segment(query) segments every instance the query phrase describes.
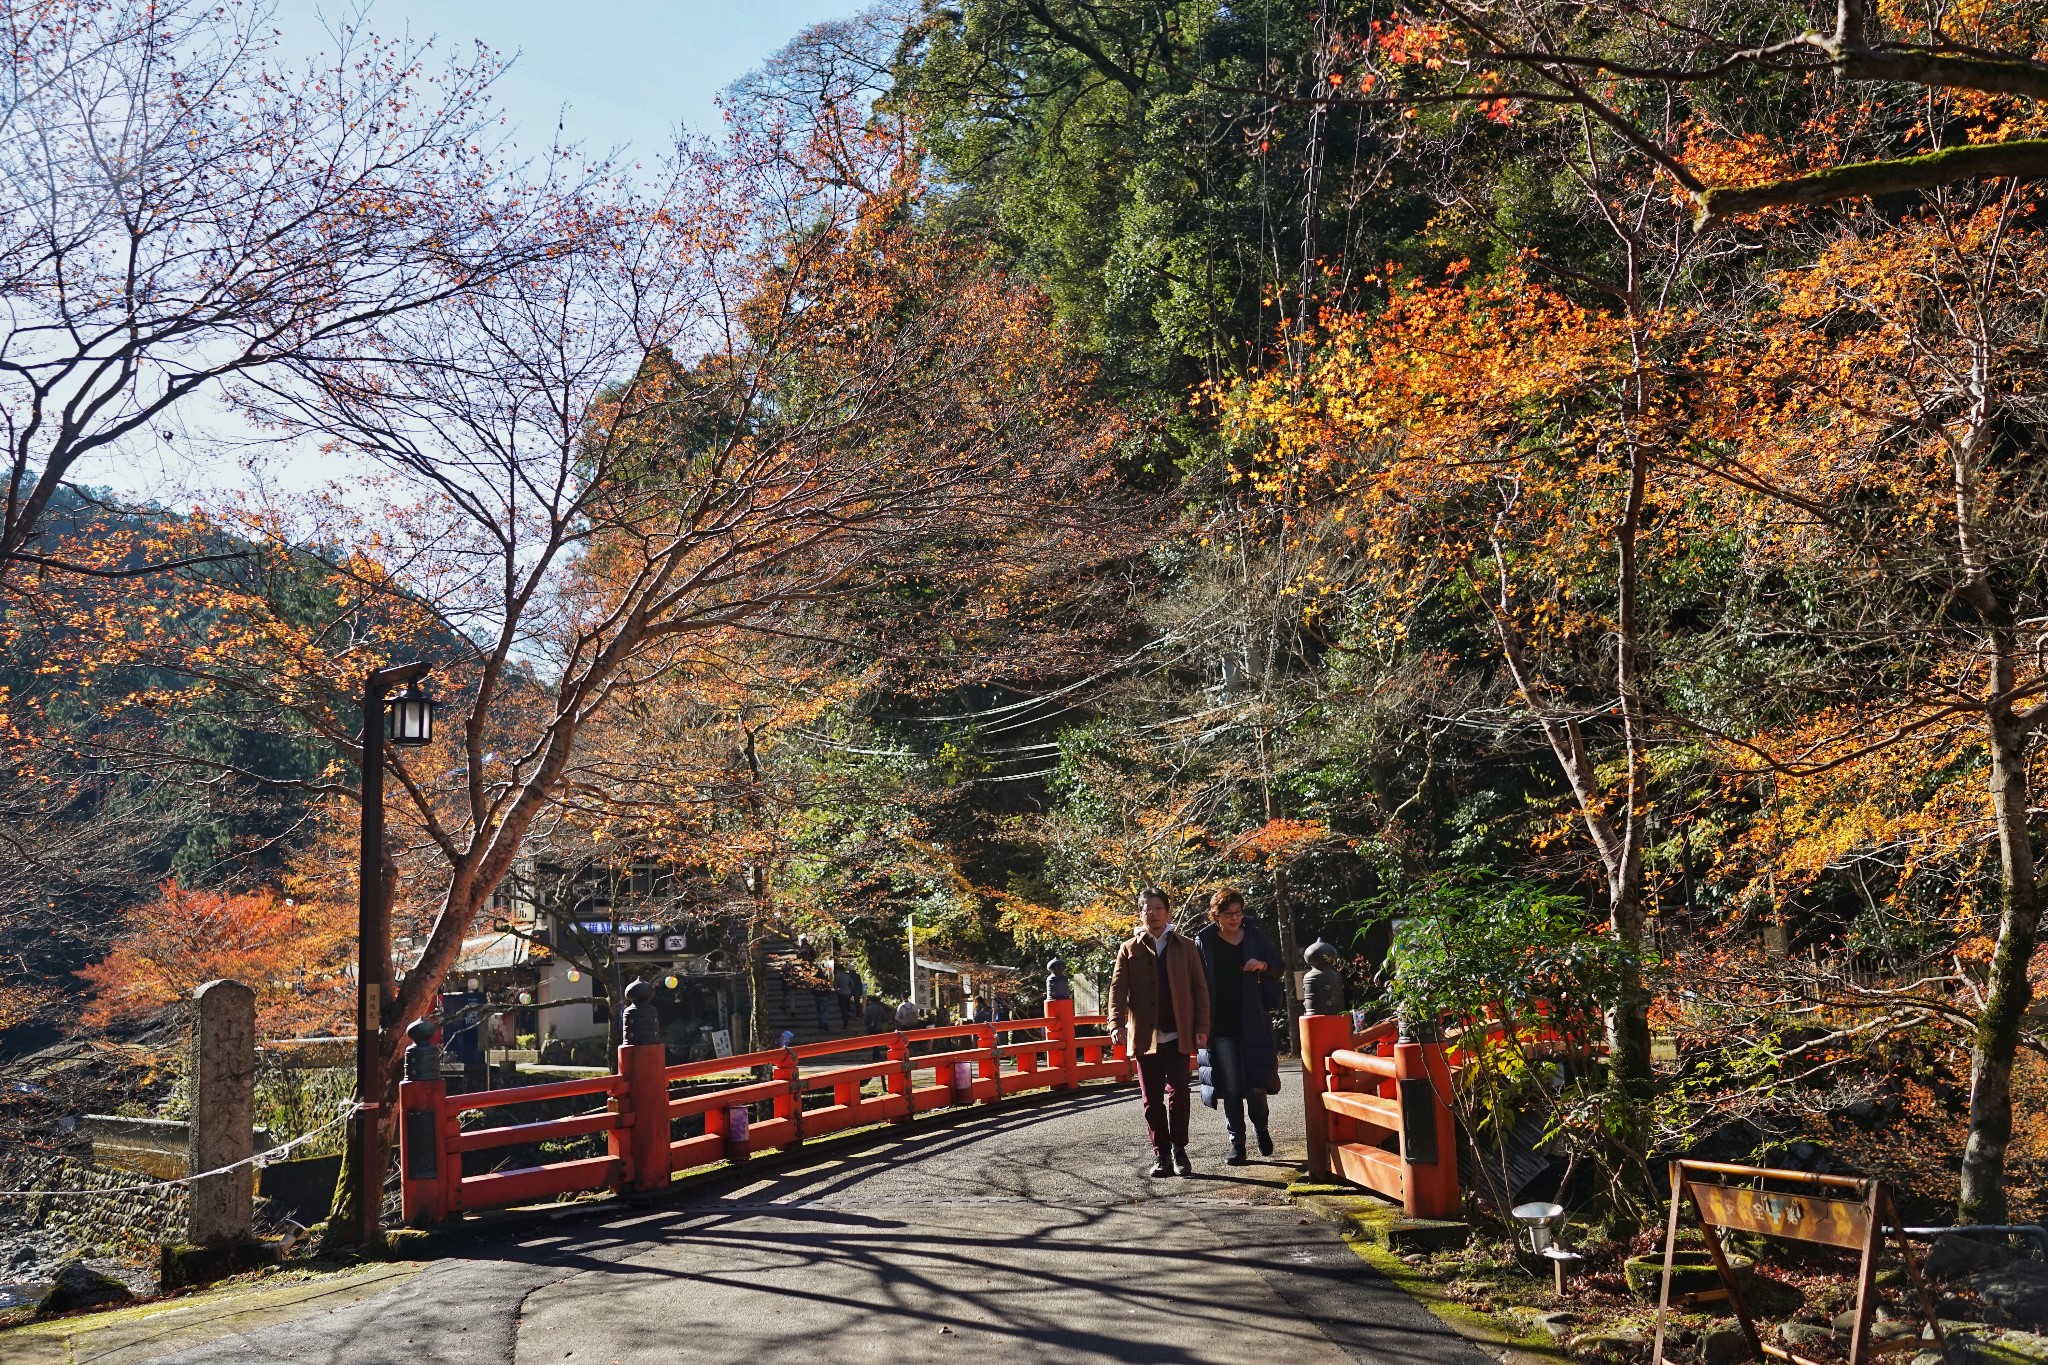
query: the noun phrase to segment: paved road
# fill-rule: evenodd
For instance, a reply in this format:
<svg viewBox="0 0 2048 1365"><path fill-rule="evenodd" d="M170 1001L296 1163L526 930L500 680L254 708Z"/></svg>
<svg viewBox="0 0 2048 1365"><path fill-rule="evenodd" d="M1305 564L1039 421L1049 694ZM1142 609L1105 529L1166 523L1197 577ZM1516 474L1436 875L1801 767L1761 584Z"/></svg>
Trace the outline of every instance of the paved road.
<svg viewBox="0 0 2048 1365"><path fill-rule="evenodd" d="M1304 1218L1280 1193L1301 1155L1297 1096L1276 1104L1277 1158L1238 1169L1221 1166L1221 1119L1197 1107L1194 1179L1147 1179L1135 1097L1126 1087L915 1125L906 1135L820 1151L818 1159L674 1204L575 1217L468 1259L449 1259L358 1301L154 1358L177 1365L303 1360L348 1365L623 1365L627 1362L1140 1361L1192 1365L1486 1365L1485 1358L1367 1268L1322 1221Z"/></svg>

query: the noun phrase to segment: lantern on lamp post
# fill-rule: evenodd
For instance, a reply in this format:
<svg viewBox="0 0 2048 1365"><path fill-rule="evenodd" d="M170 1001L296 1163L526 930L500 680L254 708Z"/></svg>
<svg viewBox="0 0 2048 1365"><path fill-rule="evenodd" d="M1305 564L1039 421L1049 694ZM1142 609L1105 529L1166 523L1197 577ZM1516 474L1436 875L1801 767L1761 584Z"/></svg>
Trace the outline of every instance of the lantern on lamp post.
<svg viewBox="0 0 2048 1365"><path fill-rule="evenodd" d="M401 694L390 699L386 708L385 731L388 741L396 747L419 747L431 743L434 701L414 679Z"/></svg>

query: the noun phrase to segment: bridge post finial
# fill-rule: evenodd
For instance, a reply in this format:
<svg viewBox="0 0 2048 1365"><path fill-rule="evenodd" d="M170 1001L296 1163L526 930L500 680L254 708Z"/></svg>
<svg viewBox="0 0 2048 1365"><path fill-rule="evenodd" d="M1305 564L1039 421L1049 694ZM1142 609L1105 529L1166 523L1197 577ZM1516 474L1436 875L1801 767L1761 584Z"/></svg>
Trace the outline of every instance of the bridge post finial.
<svg viewBox="0 0 2048 1365"><path fill-rule="evenodd" d="M1066 973L1063 959L1053 958L1047 963L1048 973L1045 985L1045 1000L1050 1001L1071 999L1071 985Z"/></svg>
<svg viewBox="0 0 2048 1365"><path fill-rule="evenodd" d="M638 979L626 986L624 993L627 1004L623 1012L622 1021L625 1044L635 1046L660 1043L660 1022L654 1003L655 989L646 979Z"/></svg>
<svg viewBox="0 0 2048 1365"><path fill-rule="evenodd" d="M1310 965L1303 980L1306 1013L1313 1015L1331 1015L1345 1012L1345 983L1339 967L1340 959L1337 948L1320 938L1304 952L1304 960Z"/></svg>
<svg viewBox="0 0 2048 1365"><path fill-rule="evenodd" d="M442 1050L433 1041L440 1026L434 1019L420 1017L406 1027L405 1033L412 1041L403 1054L403 1079L409 1081L437 1081L441 1079Z"/></svg>

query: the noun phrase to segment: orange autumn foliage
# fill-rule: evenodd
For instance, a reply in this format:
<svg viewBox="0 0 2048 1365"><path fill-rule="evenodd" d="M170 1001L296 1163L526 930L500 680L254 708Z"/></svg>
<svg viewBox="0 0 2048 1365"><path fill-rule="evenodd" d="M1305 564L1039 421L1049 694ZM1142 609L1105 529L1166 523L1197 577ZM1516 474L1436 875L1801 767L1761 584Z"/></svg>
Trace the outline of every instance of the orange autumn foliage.
<svg viewBox="0 0 2048 1365"><path fill-rule="evenodd" d="M1706 466L1723 480L1771 499L1773 514L1755 517L1745 543L1756 562L1776 567L1827 564L1830 593L1870 603L1837 640L1845 656L1869 650L1882 668L1836 669L1841 692L1793 720L1724 742L1726 763L1740 775L1771 774L1758 818L1729 851L1730 870L1796 888L1841 869L1874 868L1881 903L1934 899L1966 930L1992 911L1987 881L1999 840L1985 727L1986 697L2021 713L2048 688L2037 652L1979 624L2002 613L2023 623L2038 611L2023 577L2002 568L2032 556L2039 541L2035 486L2024 464L2001 452L2006 404L2019 411L2044 378L2032 301L2048 283L2048 239L2013 202L1932 213L1831 241L1810 268L1774 274L1770 302L1747 335L1712 362L1719 401L1702 411L1702 448L1725 452ZM1935 581L1972 606L1951 612L1929 609L1921 593ZM2033 790L2044 780L2038 747L2024 758Z"/></svg>
<svg viewBox="0 0 2048 1365"><path fill-rule="evenodd" d="M1278 868L1298 855L1331 839L1332 833L1325 821L1276 817L1230 841L1222 851L1223 856L1232 860Z"/></svg>
<svg viewBox="0 0 2048 1365"><path fill-rule="evenodd" d="M249 892L188 889L166 880L156 898L136 910L106 956L79 973L93 993L82 1022L95 1026L143 1015L187 999L204 982L222 978L241 981L256 991L259 1029L266 1037L292 1036L347 1020L352 998L352 981L343 973L355 943L353 917L346 907L287 899L268 887Z"/></svg>
<svg viewBox="0 0 2048 1365"><path fill-rule="evenodd" d="M1277 505L1316 508L1342 528L1349 555L1302 585L1306 611L1369 581L1370 627L1396 640L1406 634L1406 619L1422 598L1501 551L1531 639L1605 627L1579 584L1598 581L1610 562L1609 509L1618 482L1620 434L1610 398L1630 374L1630 329L1626 318L1586 307L1512 270L1498 279L1397 289L1378 314L1344 313L1324 317L1323 345L1300 376L1279 370L1261 376L1221 400L1227 424L1262 447L1244 482ZM1665 420L1660 398L1635 426L1643 431ZM1478 565L1482 579L1492 579L1492 565Z"/></svg>

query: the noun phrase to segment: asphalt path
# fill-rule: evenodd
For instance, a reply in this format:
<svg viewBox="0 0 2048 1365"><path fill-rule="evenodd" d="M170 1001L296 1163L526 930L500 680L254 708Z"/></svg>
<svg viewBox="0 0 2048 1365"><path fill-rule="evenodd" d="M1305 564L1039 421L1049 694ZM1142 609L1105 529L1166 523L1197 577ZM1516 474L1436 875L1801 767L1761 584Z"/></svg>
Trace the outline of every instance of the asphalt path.
<svg viewBox="0 0 2048 1365"><path fill-rule="evenodd" d="M1196 1107L1195 1177L1152 1180L1133 1088L1120 1086L924 1120L873 1139L855 1138L769 1169L765 1163L688 1199L571 1213L510 1233L511 1241L441 1259L405 1281L347 1304L153 1358L171 1365L308 1360L345 1365L624 1365L628 1362L1134 1361L1197 1365L1485 1365L1486 1358L1369 1268L1325 1224L1290 1205L1282 1191L1302 1158L1298 1094L1275 1100L1276 1157L1239 1168L1223 1166L1221 1117Z"/></svg>

